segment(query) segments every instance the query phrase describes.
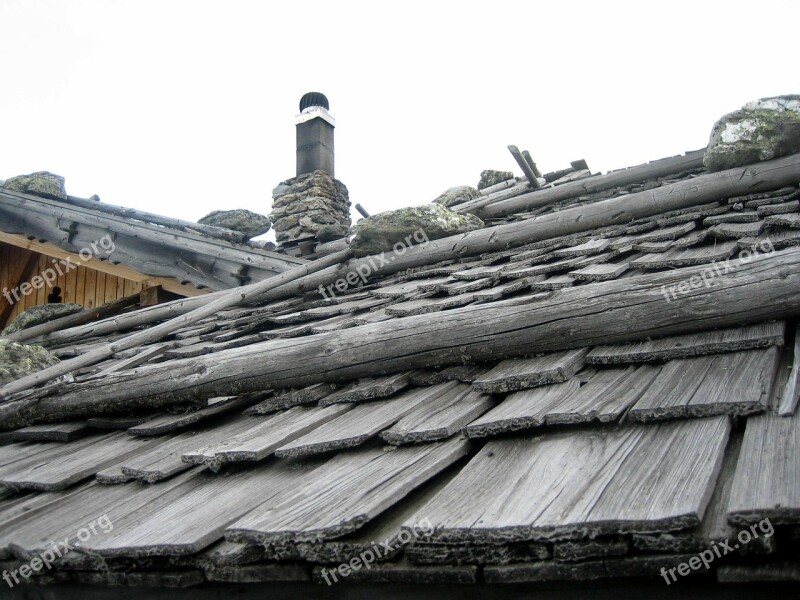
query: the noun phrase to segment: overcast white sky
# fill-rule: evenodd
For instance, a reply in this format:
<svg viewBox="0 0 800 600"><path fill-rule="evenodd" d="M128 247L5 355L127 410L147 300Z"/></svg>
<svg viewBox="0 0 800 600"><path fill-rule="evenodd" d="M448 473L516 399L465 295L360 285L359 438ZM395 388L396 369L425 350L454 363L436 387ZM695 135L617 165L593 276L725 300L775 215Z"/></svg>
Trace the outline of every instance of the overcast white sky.
<svg viewBox="0 0 800 600"><path fill-rule="evenodd" d="M543 172L568 167L570 161L584 157L595 172L619 168L705 146L714 120L748 101L771 95L800 92L799 1L639 2L467 2L314 2L89 0L0 0L0 179L44 169L66 176L68 192L193 221L214 209L246 208L261 213L270 212L272 187L295 174L294 120L301 95L310 90L327 94L336 121L336 175L348 186L352 199L374 212L427 202L454 184L476 185L483 168L508 169L521 174L506 149L508 143L530 150Z"/></svg>

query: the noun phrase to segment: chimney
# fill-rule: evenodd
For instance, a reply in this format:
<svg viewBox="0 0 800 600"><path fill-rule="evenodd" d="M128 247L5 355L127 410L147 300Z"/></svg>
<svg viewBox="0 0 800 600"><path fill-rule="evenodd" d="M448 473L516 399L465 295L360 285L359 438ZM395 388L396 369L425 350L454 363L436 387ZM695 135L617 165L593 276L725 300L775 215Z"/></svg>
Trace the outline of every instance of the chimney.
<svg viewBox="0 0 800 600"><path fill-rule="evenodd" d="M297 168L295 177L282 182L273 190L272 219L279 250L292 255L307 255L313 252L316 244L340 239L349 236L351 227L349 194L345 185L334 178L334 132L335 122L328 111L329 105L327 98L319 92L310 92L301 97L300 112L296 119L297 146L296 151Z"/></svg>
<svg viewBox="0 0 800 600"><path fill-rule="evenodd" d="M324 94L317 92L308 92L300 99L300 113L296 119L296 176L319 170L324 171L334 178L334 135L335 121L329 112L329 103Z"/></svg>

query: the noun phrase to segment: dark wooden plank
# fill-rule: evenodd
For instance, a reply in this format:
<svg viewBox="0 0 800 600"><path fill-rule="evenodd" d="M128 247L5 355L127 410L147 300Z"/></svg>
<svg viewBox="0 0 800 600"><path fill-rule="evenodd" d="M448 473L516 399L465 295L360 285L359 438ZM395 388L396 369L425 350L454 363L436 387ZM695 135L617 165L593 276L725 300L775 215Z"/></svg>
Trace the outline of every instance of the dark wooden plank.
<svg viewBox="0 0 800 600"><path fill-rule="evenodd" d="M450 440L445 442L404 447L388 452L380 448L341 453L320 467L305 485L285 494L277 505L255 510L228 528L225 537L231 541L248 541L263 544L285 540L306 541L335 538L355 531L401 500L414 489L445 469L468 452L469 446L465 440Z"/></svg>
<svg viewBox="0 0 800 600"><path fill-rule="evenodd" d="M542 541L553 539L579 539L601 535L679 530L699 524L715 485L730 430L730 421L724 417L652 425L569 432L532 439L523 438L492 441L486 444L445 489L418 513L429 519L435 530L432 540L445 542Z"/></svg>
<svg viewBox="0 0 800 600"><path fill-rule="evenodd" d="M782 417L769 413L748 419L742 448L734 479L728 511L728 518L734 523L741 525L758 522L767 517L773 525L790 524L795 525L800 523L800 438L800 414L796 413L790 417Z"/></svg>
<svg viewBox="0 0 800 600"><path fill-rule="evenodd" d="M788 560L756 565L721 565L717 570L717 579L719 583L736 584L779 582L800 582L800 562Z"/></svg>
<svg viewBox="0 0 800 600"><path fill-rule="evenodd" d="M594 239L579 245L554 250L554 256L560 258L571 258L601 253L610 247L610 241L606 239Z"/></svg>
<svg viewBox="0 0 800 600"><path fill-rule="evenodd" d="M39 444L35 453L27 456L23 454L19 459L7 462L0 459L0 484L17 489L27 489L41 491L50 491L64 489L108 467L125 458L147 450L153 441L136 439L123 433L114 433L67 443ZM2 447L15 449L16 445Z"/></svg>
<svg viewBox="0 0 800 600"><path fill-rule="evenodd" d="M258 401L259 395L243 395L241 396L225 397L209 400L209 407L180 414L167 414L156 417L142 424L129 428L127 433L137 436L148 436L159 435L173 431L179 431L190 427L196 423L249 406Z"/></svg>
<svg viewBox="0 0 800 600"><path fill-rule="evenodd" d="M404 417L389 429L382 432L379 437L391 444L397 445L435 441L447 438L461 431L472 421L493 407L494 403L488 395L471 391L470 385L450 381L430 389L438 392Z"/></svg>
<svg viewBox="0 0 800 600"><path fill-rule="evenodd" d="M365 379L323 398L319 400L320 407L338 403L356 403L390 396L401 390L405 389L410 383L410 372L404 372L396 374L377 378Z"/></svg>
<svg viewBox="0 0 800 600"><path fill-rule="evenodd" d="M637 369L609 369L598 372L590 371L582 372L568 382L515 393L510 395L496 408L471 423L467 428L467 435L474 438L491 436L506 432L522 430L548 425L585 423L593 421L608 422L618 419L625 411L639 399L651 383L660 369L652 367L644 367Z"/></svg>
<svg viewBox="0 0 800 600"><path fill-rule="evenodd" d="M278 448L283 448L318 428L322 429L328 422L334 422L352 408L347 404L337 404L332 406L308 409L301 407L296 407L263 419L252 419L256 423L243 432L229 438L193 451L184 453L183 460L188 463L205 465L214 470L219 469L226 462L254 462L263 460Z"/></svg>
<svg viewBox="0 0 800 600"><path fill-rule="evenodd" d="M476 391L487 393L500 393L566 381L583 367L588 349L580 349L559 353L547 354L527 359L511 359L503 362L474 382L473 386Z"/></svg>
<svg viewBox="0 0 800 600"><path fill-rule="evenodd" d="M711 246L706 246L683 249L676 249L661 253L648 254L641 258L631 260L631 267L643 269L656 269L674 267L682 267L706 264L728 259L737 251L737 244L733 241L727 241Z"/></svg>
<svg viewBox="0 0 800 600"><path fill-rule="evenodd" d="M268 414L301 405L314 403L335 392L337 386L330 383L319 383L313 385L297 389L285 390L276 392L274 396L244 411L244 414Z"/></svg>
<svg viewBox="0 0 800 600"><path fill-rule="evenodd" d="M429 402L438 392L432 388L418 388L403 393L391 399L358 404L350 411L340 415L303 436L297 437L288 443L279 447L275 452L276 456L283 458L321 453L361 445L397 422L421 404ZM350 408L347 404L337 404L330 407Z"/></svg>
<svg viewBox="0 0 800 600"><path fill-rule="evenodd" d="M783 345L786 328L784 321L777 321L741 327L659 338L624 344L594 347L588 354L586 360L587 364L623 364L649 362L660 362L673 359L778 346Z"/></svg>
<svg viewBox="0 0 800 600"><path fill-rule="evenodd" d="M671 361L665 365L653 383L627 415L632 421L644 421L692 416L697 417L725 414L736 415L746 415L762 412L766 409L780 356L777 347L766 349Z"/></svg>
<svg viewBox="0 0 800 600"><path fill-rule="evenodd" d="M630 264L627 261L622 263L610 263L593 265L569 272L566 276L582 281L605 281L617 278L629 269Z"/></svg>
<svg viewBox="0 0 800 600"><path fill-rule="evenodd" d="M318 584L341 581L353 584L365 584L432 585L460 585L477 583L478 571L478 566L450 566L444 567L411 565L404 561L397 563L374 564L368 569L361 568L350 572L347 578L342 578L339 573L323 567L316 567L312 573L312 580Z"/></svg>
<svg viewBox="0 0 800 600"><path fill-rule="evenodd" d="M76 422L68 422L45 425L36 425L17 430L13 432L13 441L18 442L69 442L83 437L93 431L85 422L80 421Z"/></svg>

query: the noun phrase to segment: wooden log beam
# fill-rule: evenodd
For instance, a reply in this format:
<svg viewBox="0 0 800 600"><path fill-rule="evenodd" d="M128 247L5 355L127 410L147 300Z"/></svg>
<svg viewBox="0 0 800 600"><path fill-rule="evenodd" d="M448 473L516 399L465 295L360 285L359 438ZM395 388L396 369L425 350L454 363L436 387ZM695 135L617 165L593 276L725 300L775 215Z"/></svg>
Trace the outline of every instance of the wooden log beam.
<svg viewBox="0 0 800 600"><path fill-rule="evenodd" d="M94 211L99 211L116 216L138 220L146 223L150 223L184 231L190 231L236 243L244 243L248 240L243 232L181 220L121 206L81 198L69 195L69 204Z"/></svg>
<svg viewBox="0 0 800 600"><path fill-rule="evenodd" d="M262 293L331 265L336 265L353 255L349 249L314 262L298 266L286 272L263 281L228 291L224 294L190 312L155 326L113 342L9 383L0 389L0 404L10 396L30 389L38 385L50 382L61 376L71 373L81 368L93 365L118 352L161 340L165 336L223 310L243 303Z"/></svg>
<svg viewBox="0 0 800 600"><path fill-rule="evenodd" d="M534 175L538 178L542 177L542 175L536 164L533 160L531 155L527 149L522 152L523 157L530 166Z"/></svg>
<svg viewBox="0 0 800 600"><path fill-rule="evenodd" d="M316 290L321 285L328 285L358 267L367 268L376 279L410 268L496 251L564 235L586 232L601 227L624 224L634 220L714 201L720 198L759 192L796 184L800 179L800 153L748 166L705 175L652 190L628 195L520 221L435 240L423 245L409 247L403 255L393 256L393 260L374 268L375 256L351 260L339 267L333 266L274 289L257 297L258 302L266 302ZM101 335L152 323L183 314L224 293L218 292L205 297L176 301L74 330L54 333L47 337L48 341L65 343L91 336Z"/></svg>
<svg viewBox="0 0 800 600"><path fill-rule="evenodd" d="M181 280L196 280L216 289L222 287L214 274L224 262L239 266L244 264L269 276L286 271L293 266L308 261L211 237L189 230L168 229L164 227L53 200L0 189L0 220L5 231L30 235L56 242L62 249L77 251L106 234L110 234L114 240L118 257L125 256L129 265L152 275L171 275ZM78 226L68 235L58 228L59 223L74 223ZM205 265L207 273L197 272L200 265ZM223 277L230 287L236 284Z"/></svg>
<svg viewBox="0 0 800 600"><path fill-rule="evenodd" d="M658 160L639 166L577 181L552 188L548 188L493 203L483 207L480 212L487 217L501 217L517 212L521 212L554 203L575 196L598 192L618 186L664 176L681 171L702 167L703 149L680 156Z"/></svg>
<svg viewBox="0 0 800 600"><path fill-rule="evenodd" d="M193 359L180 360L148 369L146 373L130 372L110 375L99 381L70 385L62 395L42 398L31 408L15 411L13 403L0 407L0 426L7 428L23 422L61 419L185 401L197 396L235 395L261 389L303 386L325 381L341 381L438 365L493 361L511 357L641 339L786 318L800 315L800 247L757 256L746 262L734 259L713 278L706 273L706 284L696 287L686 286L685 293L672 300L665 289L699 279L708 265L564 289L545 298L514 306L481 305L375 323L329 333L290 339L272 340Z"/></svg>
<svg viewBox="0 0 800 600"><path fill-rule="evenodd" d="M21 343L26 343L31 340L51 332L78 326L116 314L139 303L139 293L121 298L113 302L57 319L52 320L11 334L5 337L11 340Z"/></svg>
<svg viewBox="0 0 800 600"><path fill-rule="evenodd" d="M534 170L517 147L509 144L508 149L527 179L531 188L536 189L540 187L540 184Z"/></svg>

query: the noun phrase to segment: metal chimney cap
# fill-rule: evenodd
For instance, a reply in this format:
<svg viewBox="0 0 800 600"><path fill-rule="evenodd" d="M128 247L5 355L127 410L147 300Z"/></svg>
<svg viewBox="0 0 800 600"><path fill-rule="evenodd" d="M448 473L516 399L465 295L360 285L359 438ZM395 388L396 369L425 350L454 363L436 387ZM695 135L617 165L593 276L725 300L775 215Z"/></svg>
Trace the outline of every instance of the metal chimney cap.
<svg viewBox="0 0 800 600"><path fill-rule="evenodd" d="M300 108L300 112L312 107L321 107L327 110L330 108L328 100L325 95L319 92L309 92L302 96L299 106Z"/></svg>

